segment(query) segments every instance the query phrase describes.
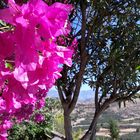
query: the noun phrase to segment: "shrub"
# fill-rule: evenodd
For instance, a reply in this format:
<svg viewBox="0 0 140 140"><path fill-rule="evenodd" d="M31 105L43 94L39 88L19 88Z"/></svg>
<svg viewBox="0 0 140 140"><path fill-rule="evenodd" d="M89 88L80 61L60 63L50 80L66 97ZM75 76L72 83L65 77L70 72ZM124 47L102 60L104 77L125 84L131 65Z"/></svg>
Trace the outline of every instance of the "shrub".
<svg viewBox="0 0 140 140"><path fill-rule="evenodd" d="M54 119L53 116L54 114L53 109L55 110L57 106L55 106L58 101L53 99L48 98L47 100L46 98L46 107L40 110L35 112L32 116L29 121L25 121L19 124L15 124L12 129L9 130L9 135L8 139L11 140L43 140L48 139L49 136L50 138L50 133L53 128L53 123ZM38 116L39 120L36 120L36 115ZM43 120L39 117L42 116L43 116Z"/></svg>
<svg viewBox="0 0 140 140"><path fill-rule="evenodd" d="M80 127L78 130L73 133L73 136L74 140L79 140L82 134L83 134L83 131Z"/></svg>
<svg viewBox="0 0 140 140"><path fill-rule="evenodd" d="M58 112L55 116L54 121L54 130L62 134L66 133L64 131L64 118L62 113Z"/></svg>
<svg viewBox="0 0 140 140"><path fill-rule="evenodd" d="M109 125L110 135L112 139L113 140L118 140L119 138L119 129L118 125L116 121L111 119L109 122Z"/></svg>

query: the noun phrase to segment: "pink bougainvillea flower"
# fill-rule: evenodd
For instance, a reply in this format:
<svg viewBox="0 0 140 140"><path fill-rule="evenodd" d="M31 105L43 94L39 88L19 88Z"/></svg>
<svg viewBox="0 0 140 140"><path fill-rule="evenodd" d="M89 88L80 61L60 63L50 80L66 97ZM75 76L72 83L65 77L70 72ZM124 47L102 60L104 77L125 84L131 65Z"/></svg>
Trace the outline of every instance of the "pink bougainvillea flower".
<svg viewBox="0 0 140 140"><path fill-rule="evenodd" d="M0 139L6 139L7 135L7 130L12 127L11 123L13 118L18 122L22 121L24 119L29 119L35 109L39 109L45 106L45 98L49 89L54 85L57 79L61 77L60 71L61 72L65 63L68 67L72 65L72 57L76 45L76 41L68 44L66 44L65 40L61 39L57 39L62 36L67 36L70 32L70 24L68 20L68 16L72 8L71 5L59 3L55 3L49 6L42 0L30 0L26 3L21 5L16 4L14 0L8 0L8 8L0 10L0 19L10 24L12 28L11 31L4 32L0 32ZM36 117L36 121L40 122L44 120L44 117L37 113Z"/></svg>
<svg viewBox="0 0 140 140"><path fill-rule="evenodd" d="M0 140L7 140L7 138L6 138L8 135L6 130L4 131L0 131Z"/></svg>
<svg viewBox="0 0 140 140"><path fill-rule="evenodd" d="M9 58L13 55L15 47L14 49L14 38L12 36L12 32L2 32L4 33L0 33L0 60L5 59L5 60Z"/></svg>
<svg viewBox="0 0 140 140"><path fill-rule="evenodd" d="M12 125L11 121L10 121L6 119L1 121L0 130L0 140L7 140L6 136L7 137L8 136L7 131L9 129L13 126Z"/></svg>
<svg viewBox="0 0 140 140"><path fill-rule="evenodd" d="M45 119L45 118L42 114L36 113L34 118L35 120L35 122L40 123L44 121Z"/></svg>

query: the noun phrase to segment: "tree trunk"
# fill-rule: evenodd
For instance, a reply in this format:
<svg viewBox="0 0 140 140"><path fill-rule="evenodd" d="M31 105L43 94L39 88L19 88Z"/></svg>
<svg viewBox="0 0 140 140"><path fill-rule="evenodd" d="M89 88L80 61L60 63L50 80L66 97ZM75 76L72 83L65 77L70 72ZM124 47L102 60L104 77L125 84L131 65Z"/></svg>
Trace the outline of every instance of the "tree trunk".
<svg viewBox="0 0 140 140"><path fill-rule="evenodd" d="M96 132L96 128L97 122L99 116L94 116L94 120L93 118L91 125L90 123L90 126L88 130L85 134L81 139L82 140L96 140L95 136Z"/></svg>
<svg viewBox="0 0 140 140"><path fill-rule="evenodd" d="M91 133L90 140L96 140L96 132L97 120L95 121L94 122Z"/></svg>
<svg viewBox="0 0 140 140"><path fill-rule="evenodd" d="M94 117L87 132L85 134L81 139L82 140L96 140L96 127L99 116L108 108L110 104L114 102L114 101L118 98L114 96L114 97L111 98L106 100L99 109L95 111Z"/></svg>
<svg viewBox="0 0 140 140"><path fill-rule="evenodd" d="M88 130L85 134L81 139L82 140L96 140L96 128L98 119L101 114L102 110L97 111L99 112L96 111L93 119Z"/></svg>
<svg viewBox="0 0 140 140"><path fill-rule="evenodd" d="M71 119L69 112L68 114L67 111L64 111L64 124L65 134L66 140L73 140L72 133Z"/></svg>

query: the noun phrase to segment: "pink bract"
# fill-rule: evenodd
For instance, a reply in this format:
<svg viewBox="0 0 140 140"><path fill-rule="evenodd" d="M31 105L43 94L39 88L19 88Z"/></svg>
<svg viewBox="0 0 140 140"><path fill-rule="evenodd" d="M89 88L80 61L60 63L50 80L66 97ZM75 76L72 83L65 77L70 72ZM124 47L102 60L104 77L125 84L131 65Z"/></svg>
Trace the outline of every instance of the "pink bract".
<svg viewBox="0 0 140 140"><path fill-rule="evenodd" d="M35 120L35 122L40 123L44 121L45 119L45 118L42 114L36 113L34 118Z"/></svg>
<svg viewBox="0 0 140 140"><path fill-rule="evenodd" d="M60 36L67 36L70 32L70 24L68 21L68 16L73 6L67 4L57 3L52 4L54 5L49 6L41 0L31 0L27 3L22 5L17 5L14 0L8 0L8 8L0 10L0 19L7 23L11 24L11 30L6 32L0 32L0 97L0 139L6 140L7 134L7 130L11 128L13 119L19 122L25 119L29 119L35 109L39 109L45 105L45 100L48 90L54 85L56 80L61 77L62 66L65 64L68 66L72 66L72 56L74 52L74 44L62 46L57 44L57 38ZM37 114L37 117L41 122L43 117Z"/></svg>

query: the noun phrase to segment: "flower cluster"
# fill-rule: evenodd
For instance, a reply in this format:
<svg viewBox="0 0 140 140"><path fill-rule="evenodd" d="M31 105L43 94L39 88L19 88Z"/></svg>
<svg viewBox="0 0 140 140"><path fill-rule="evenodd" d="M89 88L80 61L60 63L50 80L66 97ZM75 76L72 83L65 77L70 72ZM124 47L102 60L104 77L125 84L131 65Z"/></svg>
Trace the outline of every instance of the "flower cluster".
<svg viewBox="0 0 140 140"><path fill-rule="evenodd" d="M28 119L35 109L40 109L45 103L45 98L48 91L54 84L56 80L61 77L60 73L62 69L63 64L70 66L72 65L72 61L73 47L74 43L69 46L63 46L57 43L59 37L68 35L70 31L70 24L68 21L68 16L72 8L71 5L59 3L55 3L49 6L41 0L29 0L29 2L20 6L16 4L14 0L8 0L8 8L0 10L0 19L7 23L11 25L11 30L4 32L0 32L0 139L6 139L7 135L7 130L12 127L12 120L16 120L18 123L24 119Z"/></svg>
<svg viewBox="0 0 140 140"><path fill-rule="evenodd" d="M35 116L34 120L35 118L35 122L40 123L44 121L45 119L45 118L42 114L38 113L36 113Z"/></svg>

